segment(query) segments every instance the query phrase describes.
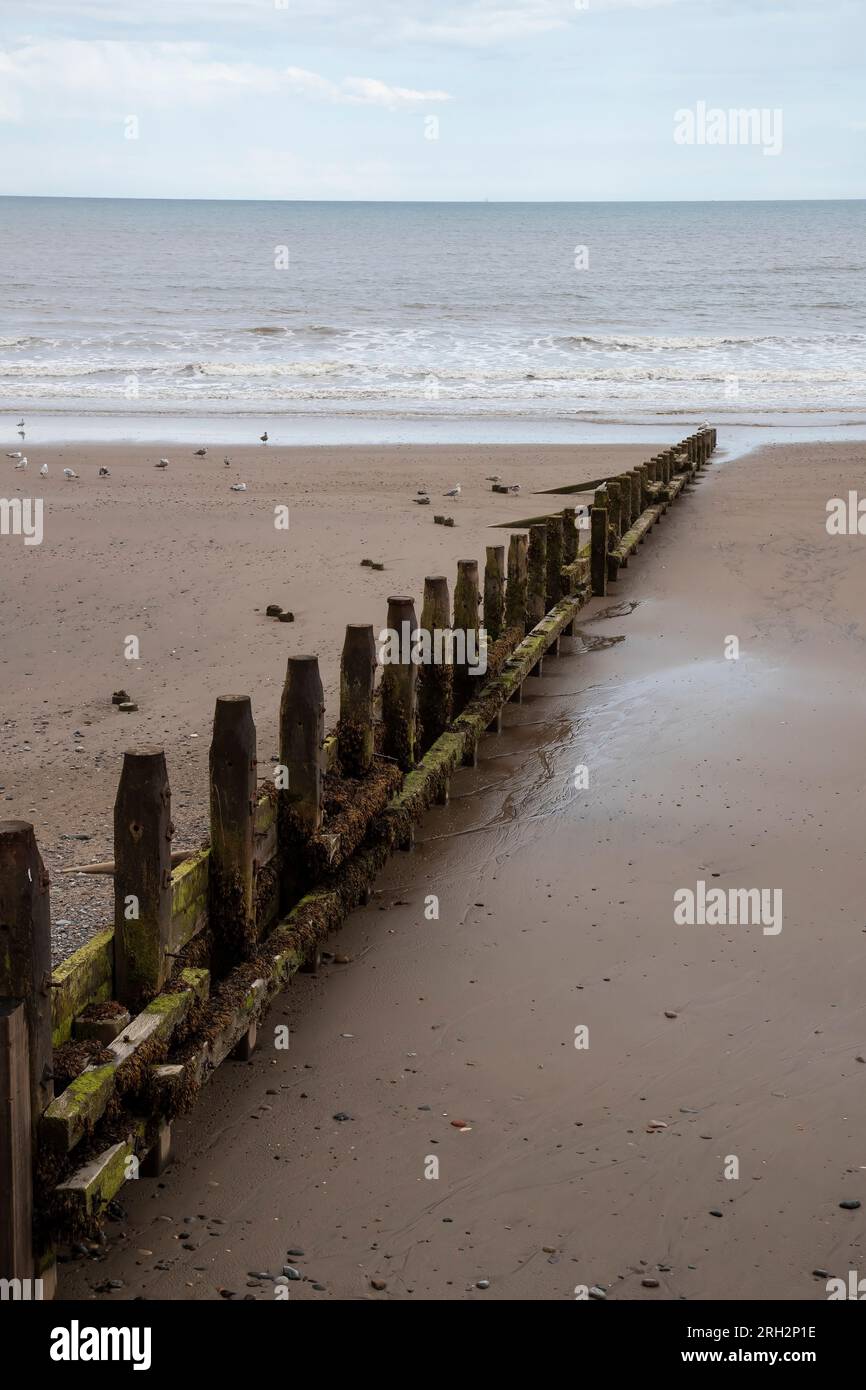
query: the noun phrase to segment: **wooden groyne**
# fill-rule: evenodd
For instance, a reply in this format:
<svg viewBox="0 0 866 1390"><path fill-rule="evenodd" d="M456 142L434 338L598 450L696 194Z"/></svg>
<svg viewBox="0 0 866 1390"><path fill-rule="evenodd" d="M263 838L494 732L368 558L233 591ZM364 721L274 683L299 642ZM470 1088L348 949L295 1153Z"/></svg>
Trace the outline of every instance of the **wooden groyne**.
<svg viewBox="0 0 866 1390"><path fill-rule="evenodd" d="M0 1279L43 1279L43 1297L54 1292L56 1246L93 1232L125 1180L159 1174L169 1155L172 1120L192 1106L200 1088L226 1058L249 1058L264 1012L298 970L316 970L323 941L368 894L390 853L412 847L415 826L432 804L445 804L455 770L475 763L484 733L501 729L503 710L559 644L592 594L601 596L716 447L716 431L706 428L647 462L598 484L585 530L578 529L574 506L544 517L504 546L487 546L483 576L475 559L460 560L451 608L446 577L427 577L419 619L412 596L390 598L386 630L411 639L389 653L376 689L377 650L373 625L349 625L341 657L339 721L328 733L317 656L289 657L279 710L279 763L260 781L252 700L244 693L217 699L209 761L210 839L188 855L173 853L169 770L161 747L137 747L125 753L114 807L114 861L95 867L114 876L114 921L51 972L50 886L31 823L0 821ZM443 656L436 644L444 631L451 634Z"/></svg>

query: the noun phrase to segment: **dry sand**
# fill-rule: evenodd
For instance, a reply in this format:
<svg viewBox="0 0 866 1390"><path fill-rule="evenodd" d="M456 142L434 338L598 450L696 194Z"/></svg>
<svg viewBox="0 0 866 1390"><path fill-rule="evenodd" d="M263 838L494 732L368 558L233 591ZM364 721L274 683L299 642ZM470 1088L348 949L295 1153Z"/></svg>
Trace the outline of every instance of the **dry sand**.
<svg viewBox="0 0 866 1390"><path fill-rule="evenodd" d="M331 722L337 717L339 659L346 622L371 622L384 627L388 594L407 593L421 599L425 574L444 573L453 581L458 557L484 558L484 545L508 540L494 525L550 509L550 499L533 499L533 490L596 479L652 452L642 446L351 448L230 448L228 469L220 445L199 460L191 446L90 445L61 448L29 447L26 477L4 458L6 496L44 497L44 542L28 548L15 536L0 540L0 800L6 815L32 820L53 885L56 957L67 953L112 917L110 882L60 876L59 867L112 858L112 812L123 749L140 743L165 746L172 789L176 849L195 846L206 832L207 760L215 698L224 693L251 693L263 777L276 757L276 721L288 654L318 653ZM495 474L522 486L521 498L493 494L485 476ZM112 692L123 688L139 703L138 713L121 714L111 703ZM294 612L293 625L264 617L269 602ZM275 529L274 507L290 507L290 530ZM140 662L125 659L125 638L139 638ZM422 508L411 499L424 485L431 490L432 505ZM454 503L440 495L459 481L464 492ZM438 513L455 517L453 530L433 524ZM365 557L385 564L382 572L360 567ZM230 483L246 481L248 492L231 493ZM80 474L78 482L63 479L64 466ZM162 455L171 461L165 472L154 467ZM97 479L102 464L110 469L110 479Z"/></svg>
<svg viewBox="0 0 866 1390"><path fill-rule="evenodd" d="M124 1280L114 1298L274 1298L273 1280L250 1280L247 1272L299 1268L291 1299L573 1299L576 1287L602 1283L611 1299L825 1299L825 1277L866 1269L862 1215L838 1203L865 1199L866 939L860 818L866 581L858 539L827 537L824 502L859 484L862 451L829 447L771 450L712 468L665 518L606 600L593 600L575 638L506 712L504 733L484 739L479 766L454 778L452 804L427 815L415 852L392 860L368 909L354 913L332 948L351 960L299 978L265 1021L253 1061L223 1067L175 1133L177 1160L161 1181L126 1185L108 1259L63 1266L59 1296L86 1299L105 1278ZM674 926L673 893L702 879L725 888L781 888L783 931L770 937L757 926ZM291 1022L291 1050L273 1049L274 1025ZM576 766L589 767L590 790L574 790ZM365 521L359 546L372 552L379 538ZM425 897L439 896L439 920L425 919ZM740 660L725 660L725 639L739 637ZM246 593L246 609L263 598L261 576ZM589 1048L573 1046L580 1025L589 1027ZM740 1161L737 1180L722 1176L732 1155ZM393 576L408 583L411 554ZM419 551L412 575L433 557Z"/></svg>

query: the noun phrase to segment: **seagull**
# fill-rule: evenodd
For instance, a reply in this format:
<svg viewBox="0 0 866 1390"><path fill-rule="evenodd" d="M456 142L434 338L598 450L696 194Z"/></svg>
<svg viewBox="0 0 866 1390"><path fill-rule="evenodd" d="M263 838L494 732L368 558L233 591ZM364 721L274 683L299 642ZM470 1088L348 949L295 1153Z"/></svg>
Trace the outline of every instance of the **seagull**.
<svg viewBox="0 0 866 1390"><path fill-rule="evenodd" d="M508 491L512 494L518 494L521 490L521 485L516 484L514 485L509 485Z"/></svg>
<svg viewBox="0 0 866 1390"><path fill-rule="evenodd" d="M461 485L458 483L455 487L447 491L443 496L450 498L458 498L461 492Z"/></svg>
<svg viewBox="0 0 866 1390"><path fill-rule="evenodd" d="M48 472L48 466L47 462L41 466L40 470L40 476L47 476Z"/></svg>
<svg viewBox="0 0 866 1390"><path fill-rule="evenodd" d="M15 469L18 470L26 469L28 466L28 460L26 456L23 456L20 461L15 464Z"/></svg>
<svg viewBox="0 0 866 1390"><path fill-rule="evenodd" d="M415 502L421 505L429 505L431 501L429 495L423 494L419 494L414 499Z"/></svg>
<svg viewBox="0 0 866 1390"><path fill-rule="evenodd" d="M110 472L108 468L104 466L100 466L98 470L98 476L102 478L110 476Z"/></svg>
<svg viewBox="0 0 866 1390"><path fill-rule="evenodd" d="M230 461L227 455L224 458L224 464L226 467L230 467Z"/></svg>
<svg viewBox="0 0 866 1390"><path fill-rule="evenodd" d="M207 452L206 446L199 449L199 450L195 451L196 456L202 457L206 456Z"/></svg>
<svg viewBox="0 0 866 1390"><path fill-rule="evenodd" d="M269 436L266 430L260 437L261 443L267 443Z"/></svg>
<svg viewBox="0 0 866 1390"><path fill-rule="evenodd" d="M165 458L161 458L155 467L162 469L169 467L169 460Z"/></svg>
<svg viewBox="0 0 866 1390"><path fill-rule="evenodd" d="M63 469L64 477L68 480L77 479L79 475L71 468L67 467Z"/></svg>
<svg viewBox="0 0 866 1390"><path fill-rule="evenodd" d="M18 432L20 437L23 439L25 438L25 432L23 428L19 428Z"/></svg>
<svg viewBox="0 0 866 1390"><path fill-rule="evenodd" d="M21 429L24 428L25 424L25 419L21 418L18 423L18 424L17 428Z"/></svg>
<svg viewBox="0 0 866 1390"><path fill-rule="evenodd" d="M14 459L20 459L22 456L21 451L15 451L13 452L7 452L7 458Z"/></svg>
<svg viewBox="0 0 866 1390"><path fill-rule="evenodd" d="M237 492L246 491L248 486L244 483L238 483L230 485L230 490Z"/></svg>

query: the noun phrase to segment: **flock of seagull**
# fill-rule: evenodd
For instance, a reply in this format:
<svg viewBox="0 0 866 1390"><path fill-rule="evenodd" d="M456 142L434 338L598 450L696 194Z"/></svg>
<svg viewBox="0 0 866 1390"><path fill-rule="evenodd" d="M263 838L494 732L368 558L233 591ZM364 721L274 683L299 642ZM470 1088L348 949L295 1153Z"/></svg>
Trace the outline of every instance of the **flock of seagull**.
<svg viewBox="0 0 866 1390"><path fill-rule="evenodd" d="M20 450L7 452L7 458L14 460L15 471L25 471L29 465L28 457ZM63 467L63 476L68 480L78 480L80 475L71 467ZM245 482L230 484L230 490L234 492L244 492L248 490ZM169 458L161 457L155 467L161 470L167 469L170 465ZM101 478L107 478L111 476L109 468L105 466L99 466L97 476ZM22 417L17 424L18 432L21 439L25 438L25 421ZM49 473L48 463L44 462L39 470L39 476L46 477ZM205 446L194 451L196 457L205 457L208 451ZM261 444L266 444L270 441L266 429L260 437ZM224 467L231 467L231 462L228 456L224 456Z"/></svg>
<svg viewBox="0 0 866 1390"><path fill-rule="evenodd" d="M430 505L431 498L427 488L419 488L413 500L420 505ZM463 488L459 482L441 495L449 499L456 499L460 497ZM521 488L520 484L508 485L507 491L511 494L520 494ZM501 484L501 479L499 475L490 475L485 480L494 484Z"/></svg>

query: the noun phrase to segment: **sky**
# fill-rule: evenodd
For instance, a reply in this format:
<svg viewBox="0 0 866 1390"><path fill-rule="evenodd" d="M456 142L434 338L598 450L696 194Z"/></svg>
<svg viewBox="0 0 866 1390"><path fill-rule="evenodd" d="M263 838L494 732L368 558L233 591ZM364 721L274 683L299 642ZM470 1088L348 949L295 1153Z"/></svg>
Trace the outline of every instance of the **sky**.
<svg viewBox="0 0 866 1390"><path fill-rule="evenodd" d="M19 195L272 199L467 200L605 200L861 198L866 196L866 0L366 0L82 0L0 0L0 193ZM751 143L733 139L737 124L719 115L739 108L764 113Z"/></svg>

